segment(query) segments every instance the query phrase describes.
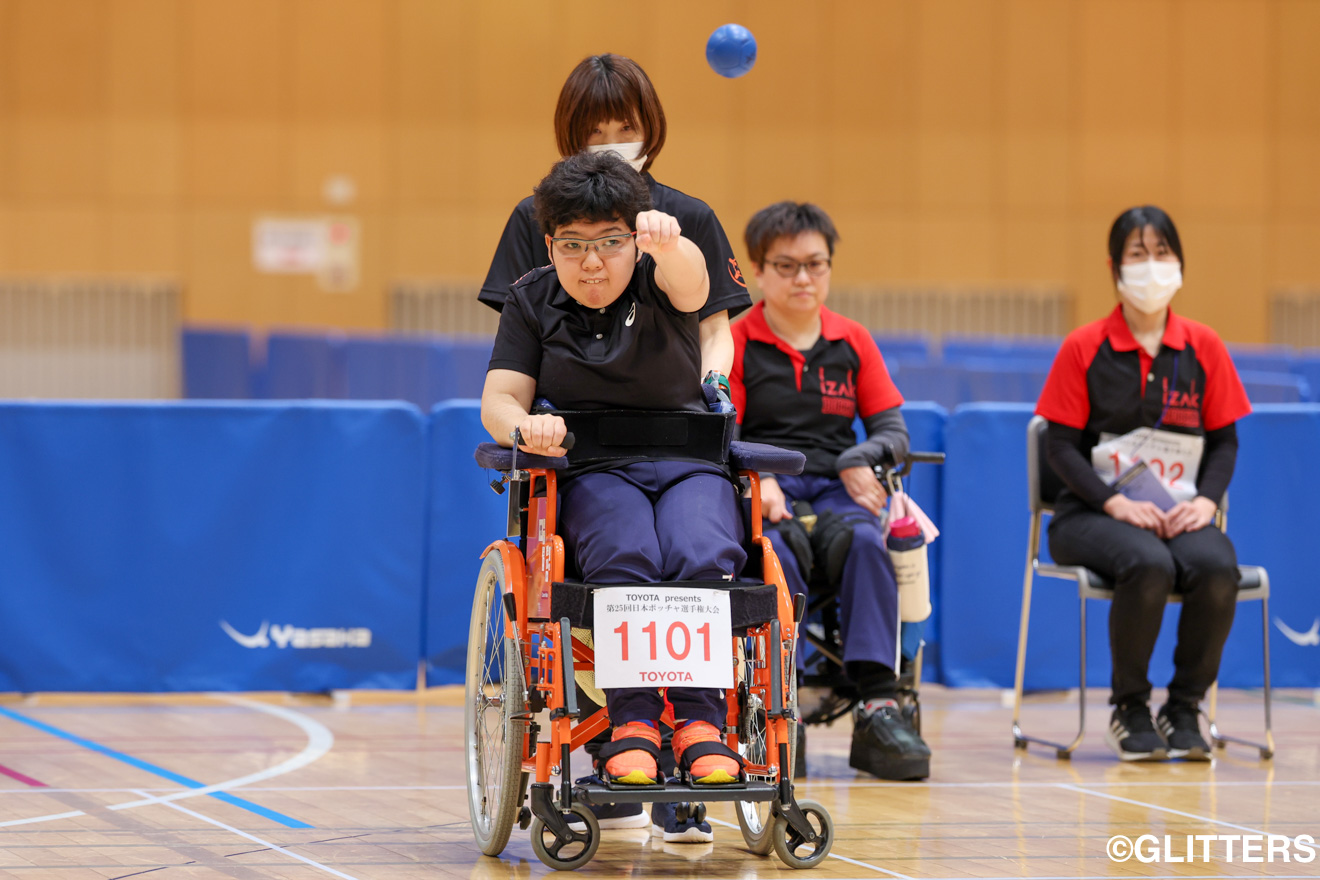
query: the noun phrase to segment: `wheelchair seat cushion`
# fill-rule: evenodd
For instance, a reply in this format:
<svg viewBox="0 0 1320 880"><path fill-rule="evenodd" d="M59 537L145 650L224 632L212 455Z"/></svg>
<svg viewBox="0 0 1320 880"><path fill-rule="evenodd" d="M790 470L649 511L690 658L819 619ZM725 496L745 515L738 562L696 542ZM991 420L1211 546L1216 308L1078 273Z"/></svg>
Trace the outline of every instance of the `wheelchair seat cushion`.
<svg viewBox="0 0 1320 880"><path fill-rule="evenodd" d="M513 466L513 449L504 447L492 442L483 442L476 447L474 457L479 466L484 468L509 472ZM534 455L519 451L517 455L517 463L520 468L553 469L557 470L567 468L569 463L566 457L554 458Z"/></svg>
<svg viewBox="0 0 1320 880"><path fill-rule="evenodd" d="M730 445L729 456L730 464L737 470L748 470L766 473L793 475L801 474L805 467L806 457L803 453L766 444L740 441L733 441Z"/></svg>

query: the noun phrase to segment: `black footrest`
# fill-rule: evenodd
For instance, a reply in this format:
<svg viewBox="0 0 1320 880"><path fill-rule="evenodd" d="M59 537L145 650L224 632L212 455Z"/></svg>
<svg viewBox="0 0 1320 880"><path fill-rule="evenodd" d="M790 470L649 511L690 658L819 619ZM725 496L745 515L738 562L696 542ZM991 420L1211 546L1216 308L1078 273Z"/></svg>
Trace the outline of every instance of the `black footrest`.
<svg viewBox="0 0 1320 880"><path fill-rule="evenodd" d="M715 787L692 787L671 781L663 786L635 786L625 790L618 786L611 788L599 783L576 784L573 789L573 800L588 804L682 802L696 801L705 802L762 802L776 800L778 788L770 783L753 780L746 783Z"/></svg>

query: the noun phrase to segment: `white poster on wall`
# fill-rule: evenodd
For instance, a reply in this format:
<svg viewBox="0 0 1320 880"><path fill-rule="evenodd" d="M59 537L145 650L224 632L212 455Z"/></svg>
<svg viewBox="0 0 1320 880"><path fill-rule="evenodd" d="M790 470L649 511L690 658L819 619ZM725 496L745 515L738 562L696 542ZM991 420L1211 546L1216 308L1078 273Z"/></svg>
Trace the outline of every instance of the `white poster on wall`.
<svg viewBox="0 0 1320 880"><path fill-rule="evenodd" d="M329 291L349 291L355 289L359 281L360 225L356 218L339 216L293 217L262 216L254 219L252 234L252 256L254 268L259 272L278 274L303 274L315 276L322 289Z"/></svg>

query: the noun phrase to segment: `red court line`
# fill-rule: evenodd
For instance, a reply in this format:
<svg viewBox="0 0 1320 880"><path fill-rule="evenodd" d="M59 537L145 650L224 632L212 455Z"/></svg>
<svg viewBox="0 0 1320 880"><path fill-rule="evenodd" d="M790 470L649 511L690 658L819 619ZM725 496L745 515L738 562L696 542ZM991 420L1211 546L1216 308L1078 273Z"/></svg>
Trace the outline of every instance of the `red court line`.
<svg viewBox="0 0 1320 880"><path fill-rule="evenodd" d="M45 784L8 767L0 764L0 773L26 785L33 787L50 787Z"/></svg>

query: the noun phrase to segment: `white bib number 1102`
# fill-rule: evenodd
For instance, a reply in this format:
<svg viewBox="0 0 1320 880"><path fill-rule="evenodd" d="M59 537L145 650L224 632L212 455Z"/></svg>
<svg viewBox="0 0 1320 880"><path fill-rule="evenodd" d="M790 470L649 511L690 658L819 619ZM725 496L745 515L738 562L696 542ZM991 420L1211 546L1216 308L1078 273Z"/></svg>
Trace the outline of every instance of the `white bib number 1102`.
<svg viewBox="0 0 1320 880"><path fill-rule="evenodd" d="M594 639L596 685L601 688L674 686L728 688L733 686L729 595L726 591L644 585L596 589L594 596Z"/></svg>

